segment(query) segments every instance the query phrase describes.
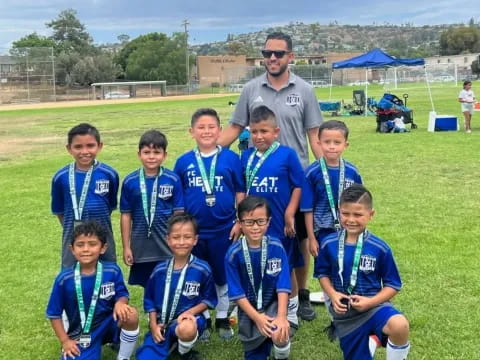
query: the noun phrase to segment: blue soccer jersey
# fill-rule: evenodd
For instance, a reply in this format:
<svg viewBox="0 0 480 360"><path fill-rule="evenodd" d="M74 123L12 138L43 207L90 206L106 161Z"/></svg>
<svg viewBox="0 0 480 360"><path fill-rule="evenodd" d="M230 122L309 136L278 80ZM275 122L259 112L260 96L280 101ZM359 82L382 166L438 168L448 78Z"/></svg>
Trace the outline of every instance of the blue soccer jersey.
<svg viewBox="0 0 480 360"><path fill-rule="evenodd" d="M176 174L180 177L184 191L185 211L194 216L198 223L200 231L215 231L225 228L232 227L235 219L235 199L236 193L245 193L245 186L239 158L237 154L228 149L221 148L217 158L214 182L215 206L208 206L206 202L206 195L205 190L200 172L194 152L190 151L177 159L174 170ZM214 155L202 158L208 175Z"/></svg>
<svg viewBox="0 0 480 360"><path fill-rule="evenodd" d="M117 196L119 184L119 178L117 172L109 166L103 163L97 162L94 168L87 193L81 220L94 220L100 223L107 229L108 233L107 241L108 245L107 252L100 258L109 261L116 261L115 250L111 221L111 213L117 206ZM52 180L51 193L51 209L54 215L63 215L62 256L62 267L66 268L71 266L76 262L69 248L73 231L75 217L70 193L69 178L69 164L58 171L54 176ZM81 170L75 169L74 177L77 199L77 203L79 201L83 185L87 172Z"/></svg>
<svg viewBox="0 0 480 360"><path fill-rule="evenodd" d="M50 319L61 319L63 310L66 314L69 322L68 334L70 338L76 338L82 333L82 328L75 287L74 276L74 267L63 270L56 278L47 307L46 312L46 317ZM124 283L123 276L121 270L116 263L102 262L103 266L102 279L99 295L91 327L92 331L98 327L104 321L109 319L113 312L114 306L117 300L122 297L128 297L129 293ZM81 275L82 292L85 305L85 309L89 309L94 288L96 273L90 275Z"/></svg>
<svg viewBox="0 0 480 360"><path fill-rule="evenodd" d="M151 228L151 233L149 238L148 233L149 227L144 212L141 192L140 190L139 169L127 175L123 182L120 200L120 211L123 213L130 213L132 222L130 245L132 250L135 263L152 262L166 259L171 256L171 252L166 242L167 228L168 221L174 211L184 211L183 191L180 180L175 173L167 169L163 169L163 174L158 178L157 185L157 198L155 214ZM153 186L156 177L150 177L146 176L145 181L147 193L147 208L150 212L150 203Z"/></svg>
<svg viewBox="0 0 480 360"><path fill-rule="evenodd" d="M390 248L384 241L371 233L366 232L360 259L356 285L353 290L352 294L371 297L377 294L384 287L390 287L396 290L401 290L402 284L399 273ZM339 233L334 233L327 236L321 245L321 247L316 265L317 278L328 277L336 291L346 293L350 281L356 244L345 243L345 248L343 278L343 285L339 275L338 254Z"/></svg>
<svg viewBox="0 0 480 360"><path fill-rule="evenodd" d="M201 303L205 303L210 308L214 308L217 304L217 297L213 279L209 265L195 256L187 269L182 290L174 316L174 320L182 313L195 306ZM165 291L166 278L169 260L157 264L149 280L145 291L144 304L144 309L146 313L157 312L157 319L160 324L160 316L162 311L164 291ZM170 287L167 314L169 316L173 301L174 295L180 276L182 270L173 270Z"/></svg>
<svg viewBox="0 0 480 360"><path fill-rule="evenodd" d="M281 145L276 150L271 153L258 170L248 191L249 195L255 195L263 197L268 201L271 213L271 221L268 229L267 234L280 239L284 237L284 230L285 224L284 215L291 198L292 191L296 188L302 188L304 180L304 172L297 155L291 148ZM242 153L241 160L244 177L249 174L246 174L248 161L252 153L257 150L254 148L250 148ZM255 156L250 167L251 171L258 162L261 156Z"/></svg>
<svg viewBox="0 0 480 360"><path fill-rule="evenodd" d="M229 299L233 301L246 297L255 308L257 304L256 291L259 287L261 278L261 248L249 248L255 286L255 291L251 286L243 253L241 241L237 241L232 244L227 253L225 259L225 266L227 279ZM263 290L263 308L267 308L270 304L278 299L277 293L283 292L287 293L291 293L290 270L286 254L280 241L276 238L268 237L267 256L267 260L265 272L262 283Z"/></svg>
<svg viewBox="0 0 480 360"><path fill-rule="evenodd" d="M302 212L313 212L314 228L315 232L324 228L334 228L334 220L328 199L322 172L319 162L315 161L305 171L306 180L303 187L300 208ZM345 171L344 190L355 183L362 184L362 179L356 167L345 160ZM338 211L339 175L339 167L334 167L328 166L327 170L329 177L337 212Z"/></svg>

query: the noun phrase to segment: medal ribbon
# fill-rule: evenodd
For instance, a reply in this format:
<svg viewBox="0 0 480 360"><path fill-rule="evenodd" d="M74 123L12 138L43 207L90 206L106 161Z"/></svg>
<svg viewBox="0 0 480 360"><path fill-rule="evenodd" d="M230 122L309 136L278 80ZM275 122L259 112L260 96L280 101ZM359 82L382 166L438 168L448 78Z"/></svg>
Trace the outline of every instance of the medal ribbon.
<svg viewBox="0 0 480 360"><path fill-rule="evenodd" d="M94 167L97 163L96 159L87 172L82 187L80 199L77 203L77 198L75 184L75 163L73 162L69 165L69 169L68 173L69 179L69 187L72 205L74 212L74 216L76 221L81 221L83 211L85 204L86 199L88 190L90 183Z"/></svg>
<svg viewBox="0 0 480 360"><path fill-rule="evenodd" d="M258 293L258 295L256 290L254 281L253 270L250 256L247 242L245 236L242 236L241 241L243 254L244 256L247 272L252 288L257 299L257 310L261 310L263 306L263 279L265 271L267 259L267 238L264 236L261 243L261 275Z"/></svg>
<svg viewBox="0 0 480 360"><path fill-rule="evenodd" d="M346 292L350 295L356 285L359 266L360 259L363 246L364 237L367 237L364 231L358 237L355 250L350 281ZM342 287L344 287L343 274L344 263L345 243L346 231L343 229L339 237L338 260L338 264L339 270L338 274L342 283Z"/></svg>
<svg viewBox="0 0 480 360"><path fill-rule="evenodd" d="M82 328L82 334L89 334L99 294L101 282L102 282L102 275L103 267L102 263L98 260L94 288L89 308L87 318L85 315L85 305L83 297L81 281L80 267L79 262L76 263L74 271L74 276L75 288L79 310Z"/></svg>
<svg viewBox="0 0 480 360"><path fill-rule="evenodd" d="M174 317L184 283L185 278L188 266L194 260L194 256L190 255L189 259L186 264L183 268L180 275L175 291L173 300L169 316L167 319L167 311L170 293L170 290L174 265L174 258L170 259L167 271L166 278L164 295L162 305L161 320L160 318L162 324L167 325Z"/></svg>
<svg viewBox="0 0 480 360"><path fill-rule="evenodd" d="M336 229L339 229L340 227L339 219L338 218L337 207L334 200L333 193L327 169L327 166L324 157L322 157L318 160L320 165L326 190L329 203L331 211L334 221L334 225ZM339 202L344 186L345 178L345 165L344 160L340 157L339 172L339 177L338 198Z"/></svg>
<svg viewBox="0 0 480 360"><path fill-rule="evenodd" d="M217 147L217 151L214 156L212 160L208 177L206 171L204 163L198 148L195 148L194 151L196 159L200 172L206 193L209 195L213 194L214 185L215 171L218 154L220 153L221 149L218 145Z"/></svg>
<svg viewBox="0 0 480 360"><path fill-rule="evenodd" d="M270 146L267 150L263 153L253 169L251 169L252 164L255 157L258 153L258 150L253 151L249 158L247 163L246 172L247 194L248 194L251 186L253 182L255 176L261 166L271 153L276 150L280 146L279 142L275 141Z"/></svg>
<svg viewBox="0 0 480 360"><path fill-rule="evenodd" d="M159 172L156 176L153 184L150 202L150 213L148 209L147 190L145 179L145 174L143 166L139 171L139 178L140 188L142 200L143 210L146 222L148 226L148 233L150 234L155 214L156 208L158 189L158 181L159 177L163 175L163 169L164 168L160 167Z"/></svg>

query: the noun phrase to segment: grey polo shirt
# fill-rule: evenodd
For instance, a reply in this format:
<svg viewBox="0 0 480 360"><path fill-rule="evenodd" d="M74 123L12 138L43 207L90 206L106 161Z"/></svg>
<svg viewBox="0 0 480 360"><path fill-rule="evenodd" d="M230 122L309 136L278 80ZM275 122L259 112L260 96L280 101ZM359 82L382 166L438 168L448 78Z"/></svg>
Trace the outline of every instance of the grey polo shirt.
<svg viewBox="0 0 480 360"><path fill-rule="evenodd" d="M279 138L279 142L294 149L297 153L304 168L308 166L309 162L308 155L308 143L307 130L319 127L323 121L318 102L313 89L309 84L299 77L290 72L289 80L287 84L278 91L271 86L267 79L267 73L253 79L246 84L242 92L234 112L230 120L230 123L245 127L249 124L250 114L254 108L260 105L266 105L275 113L280 131Z"/></svg>

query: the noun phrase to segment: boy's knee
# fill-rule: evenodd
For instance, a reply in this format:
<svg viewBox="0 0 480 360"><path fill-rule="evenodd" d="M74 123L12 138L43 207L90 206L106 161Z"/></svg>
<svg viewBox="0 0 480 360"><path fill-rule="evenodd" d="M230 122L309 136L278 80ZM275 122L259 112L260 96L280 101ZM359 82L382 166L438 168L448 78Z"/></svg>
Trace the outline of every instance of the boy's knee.
<svg viewBox="0 0 480 360"><path fill-rule="evenodd" d="M175 332L178 338L184 341L189 341L194 340L197 334L197 326L196 321L191 321L193 320L186 319L177 324L177 326Z"/></svg>
<svg viewBox="0 0 480 360"><path fill-rule="evenodd" d="M409 333L409 323L405 316L399 314L391 317L388 321L384 328L383 332L389 336L398 336L407 337Z"/></svg>
<svg viewBox="0 0 480 360"><path fill-rule="evenodd" d="M139 318L138 311L133 307L131 307L131 312L126 320L121 322L121 328L127 330L135 330L138 328L139 324Z"/></svg>
<svg viewBox="0 0 480 360"><path fill-rule="evenodd" d="M271 338L273 343L276 345L281 347L286 345L288 343L289 339L286 340L286 339L280 337L280 332L278 331L273 331L272 334Z"/></svg>

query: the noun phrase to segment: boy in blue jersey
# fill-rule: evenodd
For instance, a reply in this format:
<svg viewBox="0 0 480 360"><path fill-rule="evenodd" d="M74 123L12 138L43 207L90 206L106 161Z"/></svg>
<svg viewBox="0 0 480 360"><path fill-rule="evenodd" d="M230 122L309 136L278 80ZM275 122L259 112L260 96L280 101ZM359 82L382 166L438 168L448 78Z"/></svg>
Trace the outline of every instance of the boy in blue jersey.
<svg viewBox="0 0 480 360"><path fill-rule="evenodd" d="M288 298L291 290L290 271L287 256L280 241L266 234L270 221L270 212L266 200L257 196L247 196L238 206L238 220L244 235L237 241L232 244L225 258L225 266L227 275L229 296L239 307L238 320L239 337L243 344L245 359L257 360L266 359L270 356L272 345L274 359L287 359L290 353L289 324L287 317Z"/></svg>
<svg viewBox="0 0 480 360"><path fill-rule="evenodd" d="M153 269L159 261L165 260L171 257L171 252L166 242L166 231L168 220L174 212L183 212L184 207L183 200L183 191L180 180L175 173L161 166L167 155L167 140L164 134L156 130L149 130L142 135L139 142L138 156L142 164L141 168L127 175L123 182L120 201L122 243L123 241L123 256L125 264L131 267L128 283L132 285L139 285L145 288Z"/></svg>
<svg viewBox="0 0 480 360"><path fill-rule="evenodd" d="M114 241L111 222L111 214L117 205L117 195L119 183L118 173L108 165L99 162L95 159L103 147L98 130L90 124L82 123L72 128L68 134L67 150L74 159L72 163L57 171L52 180L51 191L51 210L58 218L63 229L62 240L62 268L69 268L76 262L69 248L74 227L83 221L94 220L103 225L107 230L107 245L106 252L101 255L101 260L112 261L116 260Z"/></svg>
<svg viewBox="0 0 480 360"><path fill-rule="evenodd" d="M196 142L197 147L178 158L174 168L175 173L180 177L184 191L185 210L196 218L199 228L199 238L198 242L193 250L193 254L206 261L212 269L218 297L215 326L221 338L228 339L234 335L228 317L228 297L223 259L233 239L239 236L239 225L235 223L235 204L244 198L245 188L239 156L231 151L216 145L221 130L219 117L215 109L198 109L192 116L190 133ZM211 320L207 319L207 327L211 329ZM205 332L203 339L208 337L209 332Z"/></svg>
<svg viewBox="0 0 480 360"><path fill-rule="evenodd" d="M329 310L333 318L335 331L340 340L340 345L345 359L359 360L372 359L376 348L369 339L374 334L387 348L387 360L403 360L407 358L410 346L408 341L409 324L406 318L391 305L390 301L401 288L402 284L391 250L384 241L365 229L374 214L372 194L361 185L355 184L342 192L339 205L340 221L343 229L339 232L328 235L322 242L315 271L322 287L331 300Z"/></svg>
<svg viewBox="0 0 480 360"><path fill-rule="evenodd" d="M114 263L100 262L99 258L107 249L107 239L108 233L104 227L95 221L86 221L75 227L70 247L74 257L77 261L75 265L62 271L57 277L53 286L46 312L46 316L50 319L52 327L62 346L62 359L72 358L86 360L96 360L101 358L101 344L121 341L117 360L129 359L133 352L139 331L138 326L138 315L135 309L128 305L128 292L125 286L120 268ZM65 330L62 320L62 312L66 313L69 323L68 331Z"/></svg>
<svg viewBox="0 0 480 360"><path fill-rule="evenodd" d="M173 258L156 266L148 282L144 299L144 307L149 316L149 322L150 330L145 337L144 344L137 350L136 357L139 360L167 359L172 346L178 340L178 351L182 359L196 360L200 358L198 353L192 349L198 337L206 329L206 320L202 313L209 308L214 308L217 302L215 289L211 271L207 263L194 256L191 252L198 240L196 220L189 214L173 214L168 223L167 242L173 254Z"/></svg>
<svg viewBox="0 0 480 360"><path fill-rule="evenodd" d="M259 106L252 111L250 118L250 130L253 147L243 152L241 158L243 173L245 174L247 194L262 196L267 200L272 214L270 224L267 230L267 235L280 239L287 254L290 269L303 266L303 259L298 246L299 242L295 238L295 227L294 218L300 202L301 190L304 180L304 172L297 155L292 148L281 145L276 141L280 131L277 125L275 114L267 106ZM295 278L292 275L292 293L289 301L288 316L292 328L298 328L298 319L297 315L298 303L298 293Z"/></svg>

